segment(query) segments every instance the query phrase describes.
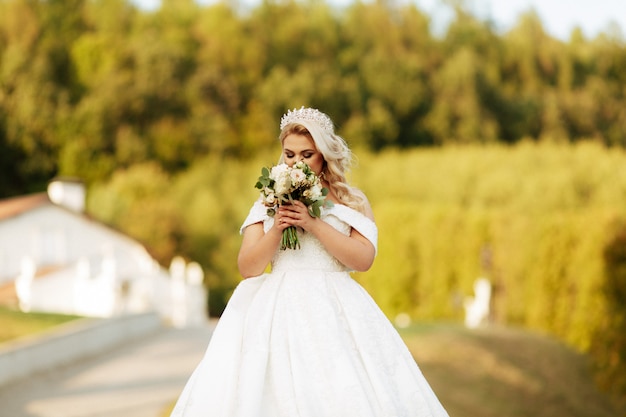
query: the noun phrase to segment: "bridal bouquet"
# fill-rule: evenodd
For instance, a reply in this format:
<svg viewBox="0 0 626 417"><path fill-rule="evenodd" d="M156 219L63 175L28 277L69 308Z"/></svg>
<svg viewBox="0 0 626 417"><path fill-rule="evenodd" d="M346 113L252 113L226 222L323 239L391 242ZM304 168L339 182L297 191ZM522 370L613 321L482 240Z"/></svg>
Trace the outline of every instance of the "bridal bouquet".
<svg viewBox="0 0 626 417"><path fill-rule="evenodd" d="M261 197L265 206L268 207L267 212L268 216L274 216L279 205L290 204L294 201L300 201L307 206L309 214L313 217L321 217L321 206L329 206L333 203L325 199L329 190L323 187L319 178L306 163L299 161L291 167L284 163L275 166L270 169L263 167L262 172L255 187L261 190ZM300 248L295 226L291 226L283 231L281 242L281 251L288 248L293 249Z"/></svg>

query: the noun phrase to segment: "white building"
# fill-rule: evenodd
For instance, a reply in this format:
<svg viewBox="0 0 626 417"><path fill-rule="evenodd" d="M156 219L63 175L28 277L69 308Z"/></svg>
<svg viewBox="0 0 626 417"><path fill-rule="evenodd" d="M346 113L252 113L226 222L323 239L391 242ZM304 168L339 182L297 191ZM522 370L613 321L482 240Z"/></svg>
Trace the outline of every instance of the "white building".
<svg viewBox="0 0 626 417"><path fill-rule="evenodd" d="M170 278L170 271L159 265L139 242L85 214L85 189L81 181L70 179L59 179L51 182L47 192L0 200L0 302L18 304L23 311L55 312L95 317L110 317L118 314L157 311L178 325L201 321L196 318L181 317L180 305L186 302L174 296L173 288L179 288L183 279L186 293L194 295L194 299L205 303L206 295L198 277L197 267L187 268L194 271L192 279ZM202 316L206 309L200 308Z"/></svg>

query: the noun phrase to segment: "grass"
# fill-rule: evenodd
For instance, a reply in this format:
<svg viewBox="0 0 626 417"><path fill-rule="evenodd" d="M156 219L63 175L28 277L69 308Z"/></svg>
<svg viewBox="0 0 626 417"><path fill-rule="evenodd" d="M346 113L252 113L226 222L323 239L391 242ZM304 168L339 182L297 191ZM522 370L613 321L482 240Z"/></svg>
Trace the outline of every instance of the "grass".
<svg viewBox="0 0 626 417"><path fill-rule="evenodd" d="M606 395L595 386L587 358L577 353L555 340L548 337L515 329L498 327L469 330L460 325L422 325L401 330L401 334L433 389L452 417L611 417L624 416L626 409L619 412Z"/></svg>
<svg viewBox="0 0 626 417"><path fill-rule="evenodd" d="M63 323L79 318L78 316L58 314L38 313L26 313L6 307L0 305L0 343L41 332Z"/></svg>

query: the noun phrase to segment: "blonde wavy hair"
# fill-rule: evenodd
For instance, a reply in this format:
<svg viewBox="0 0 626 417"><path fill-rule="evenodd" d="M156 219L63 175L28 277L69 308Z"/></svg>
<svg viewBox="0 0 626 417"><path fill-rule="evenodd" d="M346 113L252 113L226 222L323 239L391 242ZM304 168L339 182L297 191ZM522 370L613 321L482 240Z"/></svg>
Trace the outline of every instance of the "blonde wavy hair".
<svg viewBox="0 0 626 417"><path fill-rule="evenodd" d="M321 175L328 184L329 191L337 197L341 203L364 214L365 212L366 200L361 192L347 183L346 175L352 166L353 160L353 155L344 139L337 135L321 128L315 122L307 120L290 123L283 127L279 136L279 140L282 145L286 137L291 134L303 135L310 138L314 143L318 151L322 154L324 161ZM284 162L284 156L282 153L278 163Z"/></svg>

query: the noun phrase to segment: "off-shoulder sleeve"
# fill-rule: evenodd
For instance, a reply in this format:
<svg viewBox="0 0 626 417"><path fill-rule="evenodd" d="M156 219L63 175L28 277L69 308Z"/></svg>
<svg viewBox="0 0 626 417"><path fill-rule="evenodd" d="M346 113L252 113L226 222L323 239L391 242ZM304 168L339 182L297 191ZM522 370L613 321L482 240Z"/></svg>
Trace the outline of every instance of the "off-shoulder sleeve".
<svg viewBox="0 0 626 417"><path fill-rule="evenodd" d="M332 207L329 213L330 214L335 216L349 225L356 230L372 243L377 253L378 229L375 222L363 214L355 210L344 205L337 204Z"/></svg>
<svg viewBox="0 0 626 417"><path fill-rule="evenodd" d="M255 202L251 208L247 217L240 228L240 234L243 234L244 229L248 226L253 224L267 220L269 217L267 213L267 208L263 204L260 199Z"/></svg>

